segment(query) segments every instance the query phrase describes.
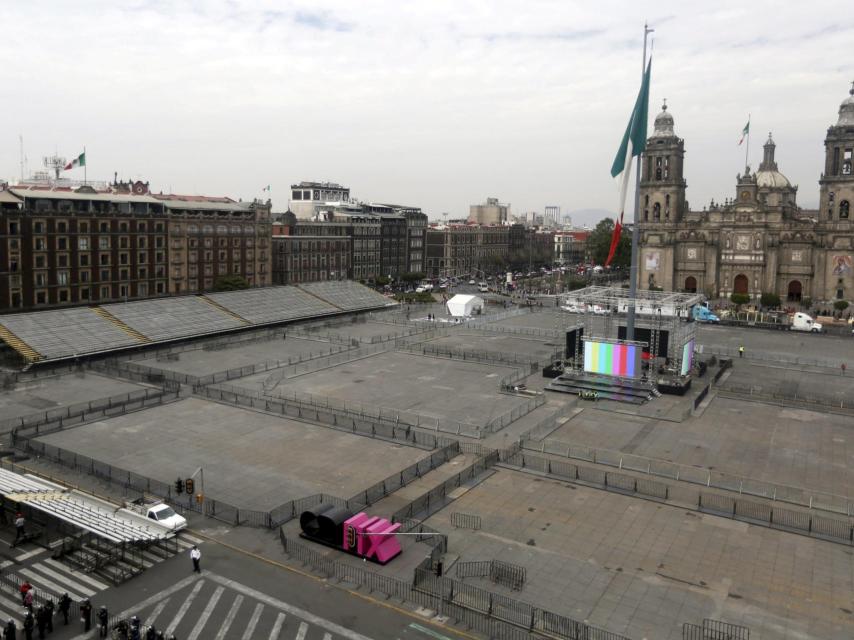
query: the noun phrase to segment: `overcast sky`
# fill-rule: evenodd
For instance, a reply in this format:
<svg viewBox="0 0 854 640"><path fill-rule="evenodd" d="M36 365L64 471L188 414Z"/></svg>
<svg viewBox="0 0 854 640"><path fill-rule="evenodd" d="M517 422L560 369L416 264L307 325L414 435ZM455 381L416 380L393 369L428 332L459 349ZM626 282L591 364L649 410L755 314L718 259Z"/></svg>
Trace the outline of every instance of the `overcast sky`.
<svg viewBox="0 0 854 640"><path fill-rule="evenodd" d="M768 131L774 132L780 169L799 187L798 200L802 207L816 207L825 133L854 79L854 13L848 0L797 2L765 1L595 2L541 1L232 2L93 1L53 2L0 0L0 58L5 62L0 123L0 176L13 179L19 175L19 134L23 136L29 170L39 169L41 156L55 151L72 158L86 145L89 179L136 178L150 180L155 190L251 198L271 183L274 210L285 210L290 184L304 179L342 182L359 199L419 205L432 217L468 215L468 206L491 195L511 204L514 213L560 204L564 211L592 208L615 210L617 194L609 170L640 82L643 21L656 28L649 124L666 96L679 135L685 139L688 198L693 208L734 195L735 174L744 168L744 147L735 146L748 114L752 114L751 164L757 166Z"/></svg>

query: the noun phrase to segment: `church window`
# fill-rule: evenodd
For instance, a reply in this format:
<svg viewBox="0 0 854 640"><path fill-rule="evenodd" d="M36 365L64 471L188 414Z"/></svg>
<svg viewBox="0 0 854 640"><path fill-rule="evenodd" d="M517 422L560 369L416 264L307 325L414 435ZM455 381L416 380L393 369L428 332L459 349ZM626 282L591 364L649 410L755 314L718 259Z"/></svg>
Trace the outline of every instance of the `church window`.
<svg viewBox="0 0 854 640"><path fill-rule="evenodd" d="M844 152L842 168L842 175L851 175L852 171L852 149L846 149Z"/></svg>
<svg viewBox="0 0 854 640"><path fill-rule="evenodd" d="M839 171L839 167L840 151L839 147L834 147L833 151L832 168L831 175L838 175Z"/></svg>
<svg viewBox="0 0 854 640"><path fill-rule="evenodd" d="M665 158L664 161L664 179L668 179L669 177L669 158Z"/></svg>
<svg viewBox="0 0 854 640"><path fill-rule="evenodd" d="M670 217L670 196L668 193L665 198L665 220L669 221Z"/></svg>
<svg viewBox="0 0 854 640"><path fill-rule="evenodd" d="M649 155L647 158L646 177L647 179L651 179L652 171L652 159Z"/></svg>
<svg viewBox="0 0 854 640"><path fill-rule="evenodd" d="M839 207L839 219L849 219L849 200L841 200Z"/></svg>
<svg viewBox="0 0 854 640"><path fill-rule="evenodd" d="M656 180L662 180L662 158L658 157L655 161L656 166L655 177Z"/></svg>
<svg viewBox="0 0 854 640"><path fill-rule="evenodd" d="M660 217L661 209L660 203L656 202L654 205L653 210L653 218L655 222L656 222L660 221Z"/></svg>

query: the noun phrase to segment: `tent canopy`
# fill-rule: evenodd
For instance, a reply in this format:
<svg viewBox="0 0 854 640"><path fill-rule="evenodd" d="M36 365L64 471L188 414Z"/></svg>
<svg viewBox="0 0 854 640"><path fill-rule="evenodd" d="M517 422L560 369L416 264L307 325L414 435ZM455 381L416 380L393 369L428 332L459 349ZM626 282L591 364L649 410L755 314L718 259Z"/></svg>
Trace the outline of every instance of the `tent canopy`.
<svg viewBox="0 0 854 640"><path fill-rule="evenodd" d="M478 309L481 310L485 307L483 299L477 296L464 294L457 294L447 302L447 307L451 316L456 317L467 317L473 315Z"/></svg>

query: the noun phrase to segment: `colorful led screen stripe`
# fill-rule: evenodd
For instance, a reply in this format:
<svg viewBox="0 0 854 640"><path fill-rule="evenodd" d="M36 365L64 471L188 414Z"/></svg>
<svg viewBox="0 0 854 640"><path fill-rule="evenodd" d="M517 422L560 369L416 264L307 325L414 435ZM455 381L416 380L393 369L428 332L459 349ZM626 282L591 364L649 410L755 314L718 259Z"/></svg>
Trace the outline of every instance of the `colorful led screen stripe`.
<svg viewBox="0 0 854 640"><path fill-rule="evenodd" d="M591 373L623 377L639 377L641 373L641 347L633 345L623 345L590 341L585 341L584 356L584 370Z"/></svg>
<svg viewBox="0 0 854 640"><path fill-rule="evenodd" d="M683 346L681 370L681 375L685 375L689 373L692 366L694 347L694 340L692 339Z"/></svg>

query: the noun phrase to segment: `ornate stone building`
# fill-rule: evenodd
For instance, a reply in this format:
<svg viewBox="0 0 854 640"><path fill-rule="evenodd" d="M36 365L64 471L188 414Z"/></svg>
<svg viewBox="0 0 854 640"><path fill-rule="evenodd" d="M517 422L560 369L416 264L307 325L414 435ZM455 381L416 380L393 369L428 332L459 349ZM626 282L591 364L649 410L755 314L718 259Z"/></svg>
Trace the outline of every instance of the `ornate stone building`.
<svg viewBox="0 0 854 640"><path fill-rule="evenodd" d="M674 133L674 120L665 105L657 117L642 160L640 191L640 286L706 293L707 297L726 297L735 292L748 294L756 300L764 291L776 293L784 300L796 301L808 296L814 300L854 299L854 218L850 218L854 194L854 88L841 104L837 123L827 129L825 166L820 179L820 210L803 210L796 203L797 190L779 170L775 157L776 146L770 134L763 148L763 159L755 173L749 166L736 179L736 196L692 212L685 197L687 185L684 176L684 141Z"/></svg>

